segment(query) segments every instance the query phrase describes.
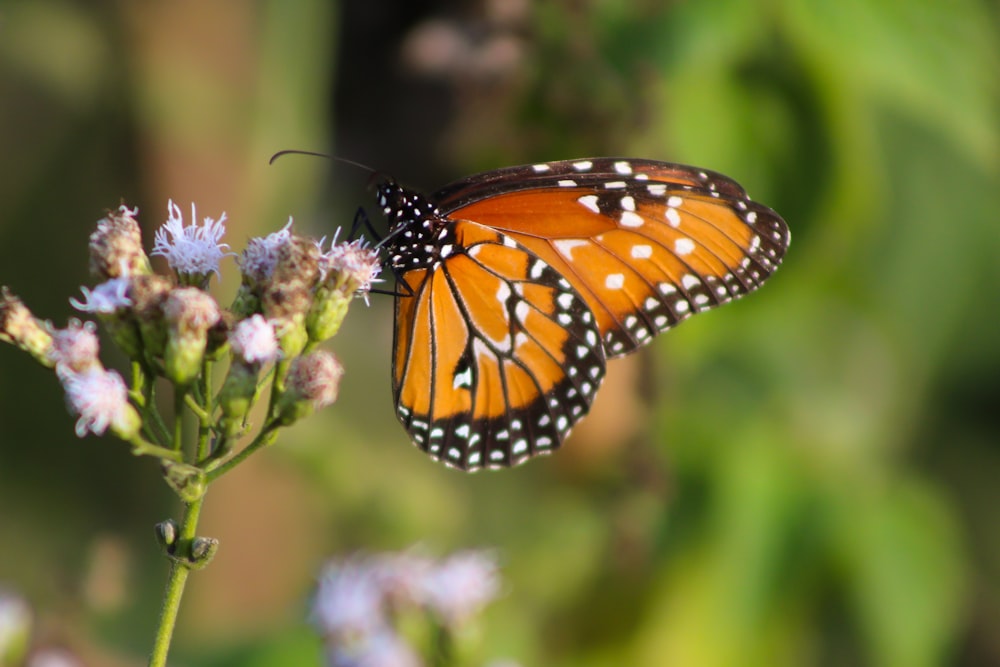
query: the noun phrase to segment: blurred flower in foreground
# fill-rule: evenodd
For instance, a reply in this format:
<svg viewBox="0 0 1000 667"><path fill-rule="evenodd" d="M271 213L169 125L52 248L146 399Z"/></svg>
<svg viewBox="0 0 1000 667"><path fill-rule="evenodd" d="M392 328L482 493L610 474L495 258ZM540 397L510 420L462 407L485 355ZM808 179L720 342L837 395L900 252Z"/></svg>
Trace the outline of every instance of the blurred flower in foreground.
<svg viewBox="0 0 1000 667"><path fill-rule="evenodd" d="M313 617L327 644L328 666L333 667L409 667L423 664L397 627L400 618L409 614L423 612L427 621L437 627L438 639L432 650L436 651L488 604L499 593L500 583L495 555L489 551L463 551L436 562L411 550L403 553L353 557L329 563L322 574L313 607Z"/></svg>
<svg viewBox="0 0 1000 667"><path fill-rule="evenodd" d="M45 648L32 654L25 667L84 667L82 662L69 652L63 649L55 648Z"/></svg>
<svg viewBox="0 0 1000 667"><path fill-rule="evenodd" d="M18 596L6 591L0 590L0 665L15 665L20 663L27 649L29 640L32 621L31 612L26 602Z"/></svg>

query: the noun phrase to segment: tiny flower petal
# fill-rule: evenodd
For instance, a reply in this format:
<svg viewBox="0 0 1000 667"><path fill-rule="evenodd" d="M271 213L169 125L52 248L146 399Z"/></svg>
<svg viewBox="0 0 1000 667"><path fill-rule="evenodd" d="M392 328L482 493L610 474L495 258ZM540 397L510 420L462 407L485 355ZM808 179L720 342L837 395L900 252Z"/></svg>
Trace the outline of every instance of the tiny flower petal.
<svg viewBox="0 0 1000 667"><path fill-rule="evenodd" d="M226 213L222 213L218 220L206 217L200 226L198 222L195 205L191 205L191 224L186 227L179 207L171 199L168 203L168 220L155 232L153 255L164 256L172 268L180 274L206 276L211 273L219 274L219 264L222 258L233 253L227 252L229 245L218 243L225 232Z"/></svg>
<svg viewBox="0 0 1000 667"><path fill-rule="evenodd" d="M245 362L263 364L275 361L280 355L280 350L274 326L261 315L256 314L239 322L229 337L233 352L240 356Z"/></svg>
<svg viewBox="0 0 1000 667"><path fill-rule="evenodd" d="M75 428L77 436L82 438L89 432L100 436L110 427L119 436L125 438L135 434L139 428L137 413L128 401L128 391L124 381L117 372L94 368L81 373L66 373L61 378L65 389L68 406L71 412L79 417Z"/></svg>
<svg viewBox="0 0 1000 667"><path fill-rule="evenodd" d="M92 290L82 286L83 300L81 301L70 297L70 302L73 307L83 312L109 314L131 306L132 302L128 295L130 282L128 278L118 277L106 281L98 285Z"/></svg>

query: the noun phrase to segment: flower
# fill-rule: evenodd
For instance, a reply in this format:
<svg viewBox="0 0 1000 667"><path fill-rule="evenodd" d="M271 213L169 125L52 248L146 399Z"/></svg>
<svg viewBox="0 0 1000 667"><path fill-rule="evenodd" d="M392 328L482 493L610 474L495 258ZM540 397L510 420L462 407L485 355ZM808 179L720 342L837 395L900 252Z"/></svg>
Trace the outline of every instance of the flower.
<svg viewBox="0 0 1000 667"><path fill-rule="evenodd" d="M68 406L71 412L79 417L75 429L77 436L82 438L89 432L100 436L109 428L122 439L128 440L137 433L141 424L141 419L128 400L128 391L124 381L117 372L97 367L81 373L66 373L61 378L66 394Z"/></svg>
<svg viewBox="0 0 1000 667"><path fill-rule="evenodd" d="M138 212L137 208L130 209L122 204L116 212L110 213L97 223L97 229L89 236L90 267L92 274L103 280L151 273L151 267L142 245L141 231L135 217Z"/></svg>
<svg viewBox="0 0 1000 667"><path fill-rule="evenodd" d="M53 331L53 345L49 352L49 357L55 365L57 373L77 373L82 372L95 365L99 365L98 359L99 343L96 333L96 325L92 322L82 322L76 319L71 319L66 329Z"/></svg>
<svg viewBox="0 0 1000 667"><path fill-rule="evenodd" d="M195 287L181 287L170 291L163 303L163 314L169 328L164 355L164 370L167 378L180 385L185 385L193 381L201 371L208 343L208 329L220 321L222 315L219 307L210 295Z"/></svg>
<svg viewBox="0 0 1000 667"><path fill-rule="evenodd" d="M72 654L64 649L58 648L44 648L32 654L26 667L82 667L82 663Z"/></svg>
<svg viewBox="0 0 1000 667"><path fill-rule="evenodd" d="M278 418L280 423L287 426L317 409L321 409L335 402L338 394L340 378L343 374L343 367L333 354L323 349L292 359L286 380L286 390L279 399L277 407Z"/></svg>
<svg viewBox="0 0 1000 667"><path fill-rule="evenodd" d="M335 644L327 649L327 667L422 667L423 663L411 646L392 630L383 629L377 633L365 636L360 641L350 644Z"/></svg>
<svg viewBox="0 0 1000 667"><path fill-rule="evenodd" d="M445 624L452 627L459 625L477 613L498 595L500 585L496 558L491 552L470 550L454 554L432 568L422 577L419 595L422 602L436 613Z"/></svg>
<svg viewBox="0 0 1000 667"><path fill-rule="evenodd" d="M262 238L258 237L252 238L237 261L245 278L256 284L264 282L271 276L278 261L278 252L281 247L290 241L292 236L291 229L293 220L289 218L287 224L280 230Z"/></svg>
<svg viewBox="0 0 1000 667"><path fill-rule="evenodd" d="M357 292L365 296L367 304L367 294L374 282L381 282L376 278L382 270L378 250L367 247L365 239L357 239L353 241L332 245L329 251L322 255L320 263L323 279L330 275L336 276L335 280L349 293Z"/></svg>
<svg viewBox="0 0 1000 667"><path fill-rule="evenodd" d="M164 301L163 310L166 321L174 329L183 335L205 335L208 329L217 323L221 317L221 312L215 300L208 293L193 287L182 287L171 290Z"/></svg>
<svg viewBox="0 0 1000 667"><path fill-rule="evenodd" d="M235 254L227 252L229 245L218 243L225 232L226 215L223 211L218 221L205 216L202 224L198 225L195 204L191 204L191 224L186 227L179 207L171 199L168 203L168 220L155 232L153 255L164 256L171 267L180 275L194 276L198 283L212 273L219 275L219 263L224 256Z"/></svg>
<svg viewBox="0 0 1000 667"><path fill-rule="evenodd" d="M275 361L281 353L273 325L260 314L256 314L239 322L228 337L234 353L248 363L264 364Z"/></svg>
<svg viewBox="0 0 1000 667"><path fill-rule="evenodd" d="M122 309L129 307L134 304L128 295L130 280L124 277L116 277L108 280L98 285L92 290L82 286L83 300L81 301L70 297L70 304L79 311L105 314L110 314Z"/></svg>
<svg viewBox="0 0 1000 667"><path fill-rule="evenodd" d="M321 576L312 614L317 624L325 634L340 637L355 637L371 634L384 627L386 622L383 606L383 588L379 569L366 559L357 557L338 563L332 563L326 567Z"/></svg>

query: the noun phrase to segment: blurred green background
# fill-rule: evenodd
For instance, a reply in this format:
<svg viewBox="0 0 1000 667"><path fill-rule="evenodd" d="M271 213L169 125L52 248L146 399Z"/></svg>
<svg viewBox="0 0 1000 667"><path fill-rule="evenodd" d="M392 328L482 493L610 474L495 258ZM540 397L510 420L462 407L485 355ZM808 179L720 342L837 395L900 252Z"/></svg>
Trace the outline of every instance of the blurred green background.
<svg viewBox="0 0 1000 667"><path fill-rule="evenodd" d="M324 150L365 162L427 192L473 171L532 161L612 154L691 163L728 173L787 219L794 239L784 266L761 293L685 324L632 358L614 362L594 412L559 454L510 471L465 476L432 462L410 444L393 416L389 387L391 299L356 305L332 346L348 367L338 403L211 490L202 531L223 541L215 563L191 579L171 664L197 666L316 664L320 649L305 620L315 575L325 558L357 549L396 550L419 542L433 553L491 545L501 554L506 592L481 618L482 662L506 656L528 666L1000 665L1000 224L1000 10L995 2L914 0L627 2L623 0L505 1L91 2L5 0L0 6L0 277L38 314L63 327L87 274L86 240L96 220L122 200L138 207L147 235L166 218L166 201L197 202L200 216L227 212L233 249L295 217L299 231L327 236L364 204L377 220L362 173L308 158L266 159L285 147ZM90 665L144 665L166 569L152 538L152 525L178 511L153 462L135 459L115 440L76 439L54 377L7 345L0 350L0 586L22 593L35 608L38 644L68 646ZM217 296L227 303L235 288L230 264Z"/></svg>

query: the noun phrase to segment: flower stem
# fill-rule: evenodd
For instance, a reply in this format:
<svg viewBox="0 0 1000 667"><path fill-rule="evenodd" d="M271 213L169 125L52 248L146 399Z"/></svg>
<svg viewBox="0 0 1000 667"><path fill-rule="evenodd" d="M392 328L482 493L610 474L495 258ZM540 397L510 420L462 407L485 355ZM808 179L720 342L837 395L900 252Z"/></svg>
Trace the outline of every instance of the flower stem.
<svg viewBox="0 0 1000 667"><path fill-rule="evenodd" d="M272 421L261 430L251 443L233 457L223 462L212 462L205 467L206 473L206 483L210 484L240 463L255 452L273 443L277 436L278 422Z"/></svg>
<svg viewBox="0 0 1000 667"><path fill-rule="evenodd" d="M179 538L176 544L179 552L173 561L165 589L159 622L149 660L148 667L165 667L168 653L184 589L191 567L184 559L190 547L191 541L195 535L202 505L203 497L187 505L179 534Z"/></svg>

